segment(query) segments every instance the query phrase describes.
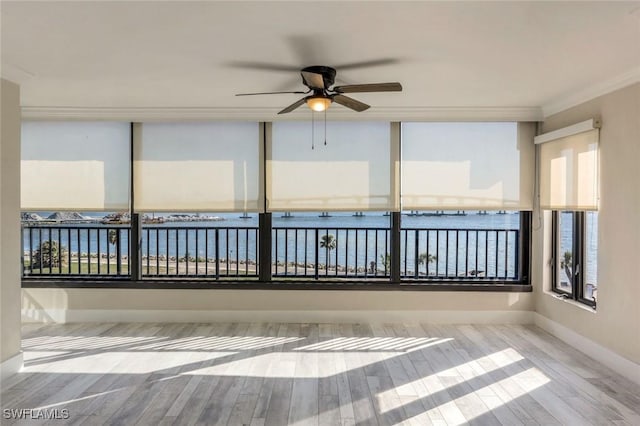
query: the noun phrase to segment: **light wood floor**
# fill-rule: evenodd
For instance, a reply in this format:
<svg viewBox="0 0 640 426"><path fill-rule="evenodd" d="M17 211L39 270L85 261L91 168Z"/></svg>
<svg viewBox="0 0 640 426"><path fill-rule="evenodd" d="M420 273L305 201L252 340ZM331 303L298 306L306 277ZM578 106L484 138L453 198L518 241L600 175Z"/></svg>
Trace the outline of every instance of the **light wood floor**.
<svg viewBox="0 0 640 426"><path fill-rule="evenodd" d="M69 419L50 424L205 424L258 425L312 424L320 425L391 424L440 425L469 424L490 425L624 424L640 425L640 387L533 326L489 326L278 324L230 324L85 324L25 326L23 330L24 371L3 382L1 409L68 410ZM0 424L30 423L2 418ZM48 423L40 420L31 423L40 425Z"/></svg>

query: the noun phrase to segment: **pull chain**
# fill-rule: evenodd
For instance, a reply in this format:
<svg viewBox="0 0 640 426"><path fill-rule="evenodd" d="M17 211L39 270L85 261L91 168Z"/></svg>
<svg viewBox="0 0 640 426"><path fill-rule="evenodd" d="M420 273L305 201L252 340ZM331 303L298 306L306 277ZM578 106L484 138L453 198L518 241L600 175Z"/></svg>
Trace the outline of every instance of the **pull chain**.
<svg viewBox="0 0 640 426"><path fill-rule="evenodd" d="M326 136L327 120L326 118L327 110L325 107L324 114L324 144L325 146L327 145Z"/></svg>
<svg viewBox="0 0 640 426"><path fill-rule="evenodd" d="M312 111L312 129L311 136L312 136L311 140L312 144L312 150L314 150L314 138L315 120L315 114L313 110Z"/></svg>

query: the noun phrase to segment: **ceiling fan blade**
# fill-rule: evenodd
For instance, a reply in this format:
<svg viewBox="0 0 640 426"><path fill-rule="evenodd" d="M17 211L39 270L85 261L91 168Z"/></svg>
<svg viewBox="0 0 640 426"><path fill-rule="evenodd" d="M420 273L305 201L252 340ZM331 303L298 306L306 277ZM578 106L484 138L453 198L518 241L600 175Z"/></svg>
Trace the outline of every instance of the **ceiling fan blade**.
<svg viewBox="0 0 640 426"><path fill-rule="evenodd" d="M342 105L355 111L360 112L367 110L370 106L366 104L352 98L342 95L333 95L333 100L337 103Z"/></svg>
<svg viewBox="0 0 640 426"><path fill-rule="evenodd" d="M290 105L279 112L277 113L279 114L283 114L288 113L296 109L300 106L304 104L306 100L306 98L301 98L301 99Z"/></svg>
<svg viewBox="0 0 640 426"><path fill-rule="evenodd" d="M372 60L336 65L335 68L339 70L345 70L361 68L378 66L389 65L395 64L399 62L398 59L390 58L384 58L382 59Z"/></svg>
<svg viewBox="0 0 640 426"><path fill-rule="evenodd" d="M306 83L307 86L313 89L324 89L324 79L323 75L306 71L302 71L301 74L303 79Z"/></svg>
<svg viewBox="0 0 640 426"><path fill-rule="evenodd" d="M269 71L279 71L290 72L299 71L300 67L299 66L285 65L273 63L268 63L249 61L233 61L225 64L230 67L237 68L249 69Z"/></svg>
<svg viewBox="0 0 640 426"><path fill-rule="evenodd" d="M305 92L301 91L279 91L275 92L266 92L248 93L244 93L234 95L236 96L245 96L260 95L281 94L304 94L309 93L309 91Z"/></svg>
<svg viewBox="0 0 640 426"><path fill-rule="evenodd" d="M340 93L353 93L376 92L381 92L402 91L402 85L397 82L392 82L388 83L362 84L349 85L343 86L337 86L333 88L333 91Z"/></svg>

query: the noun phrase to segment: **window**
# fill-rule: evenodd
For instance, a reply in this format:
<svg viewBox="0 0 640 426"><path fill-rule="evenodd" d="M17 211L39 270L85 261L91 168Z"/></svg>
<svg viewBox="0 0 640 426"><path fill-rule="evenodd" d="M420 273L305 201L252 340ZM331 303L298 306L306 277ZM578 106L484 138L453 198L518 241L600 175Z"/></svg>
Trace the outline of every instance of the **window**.
<svg viewBox="0 0 640 426"><path fill-rule="evenodd" d="M533 188L533 123L419 123L334 121L314 130L310 122L69 123L28 122L24 124L23 167L23 278L41 282L46 279L112 285L117 278L127 286L210 286L291 284L304 287L323 280L323 285L387 286L416 285L430 282L477 289L479 284L501 284L509 291L529 282L530 229ZM589 277L582 293L594 299L594 280Z"/></svg>
<svg viewBox="0 0 640 426"><path fill-rule="evenodd" d="M21 150L22 268L23 276L41 277L48 276L59 277L84 276L118 278L126 278L129 272L129 227L120 220L113 220L129 210L131 124L124 122L47 122L25 121L22 125Z"/></svg>
<svg viewBox="0 0 640 426"><path fill-rule="evenodd" d="M593 301L594 307L597 300L597 281L598 233L598 212L593 211L585 212L584 241L584 264L585 270L584 279L582 285L583 298L588 301Z"/></svg>
<svg viewBox="0 0 640 426"><path fill-rule="evenodd" d="M528 282L530 212L533 204L534 161L533 124L512 122L478 123L403 123L401 145L401 199L404 212L401 224L401 277L414 279L427 280Z"/></svg>
<svg viewBox="0 0 640 426"><path fill-rule="evenodd" d="M556 239L554 245L555 251L553 256L554 262L554 290L560 293L570 295L574 294L573 283L574 272L576 267L574 260L575 243L577 237L574 224L576 215L572 212L554 212L554 230L553 234Z"/></svg>
<svg viewBox="0 0 640 426"><path fill-rule="evenodd" d="M540 208L552 211L552 290L569 298L595 307L597 299L597 232L599 180L598 175L599 135L599 123L594 119L536 137L536 143L540 144L539 167Z"/></svg>
<svg viewBox="0 0 640 426"><path fill-rule="evenodd" d="M598 216L597 212L567 211L554 211L552 218L553 248L552 255L552 290L566 297L595 307L597 299L597 222Z"/></svg>

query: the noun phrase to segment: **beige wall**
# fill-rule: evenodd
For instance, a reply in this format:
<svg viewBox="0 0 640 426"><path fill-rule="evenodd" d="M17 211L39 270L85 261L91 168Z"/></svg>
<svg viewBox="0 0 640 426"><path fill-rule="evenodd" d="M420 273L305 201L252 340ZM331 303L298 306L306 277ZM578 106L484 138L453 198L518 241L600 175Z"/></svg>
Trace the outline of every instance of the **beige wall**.
<svg viewBox="0 0 640 426"><path fill-rule="evenodd" d="M71 320L79 318L90 318L99 319L104 312L111 311L111 315L120 311L130 315L133 310L147 311L147 315L127 317L155 320L153 311L165 312L171 320L206 319L221 319L215 315L215 311L225 312L236 320L252 321L273 320L298 321L312 321L411 320L429 320L451 322L473 322L477 321L498 322L523 322L526 317L520 314L533 312L533 293L454 292L405 291L261 290L198 290L100 289L33 289L23 290L23 308L27 314L25 320L59 320L54 313L69 310ZM189 311L199 311L203 316L189 316ZM181 312L181 315L172 315L170 311ZM74 312L81 314L74 317Z"/></svg>
<svg viewBox="0 0 640 426"><path fill-rule="evenodd" d="M600 117L603 121L600 135L601 163L601 190L598 237L598 307L595 313L552 297L549 293L549 220L543 221L545 226L534 234L534 277L535 306L537 312L604 346L634 362L640 364L640 83L639 83L595 99L549 117L544 121L543 132L549 132L594 117Z"/></svg>
<svg viewBox="0 0 640 426"><path fill-rule="evenodd" d="M0 118L0 363L18 354L21 347L20 320L20 304L21 300L20 287L20 216L19 212L20 198L20 104L19 86L3 79L0 88L1 105Z"/></svg>

